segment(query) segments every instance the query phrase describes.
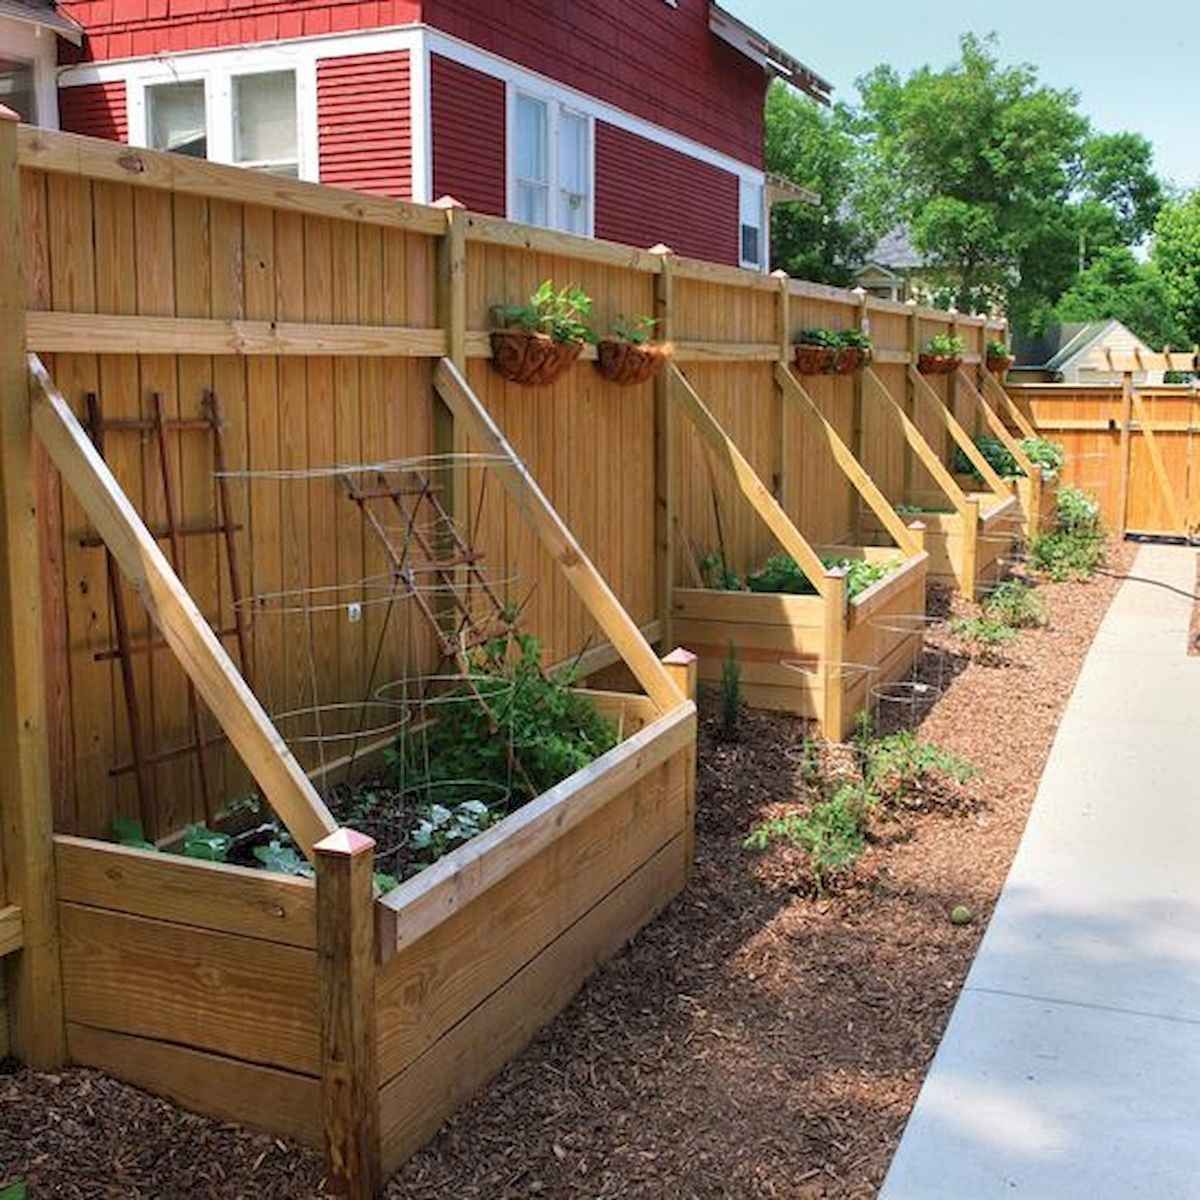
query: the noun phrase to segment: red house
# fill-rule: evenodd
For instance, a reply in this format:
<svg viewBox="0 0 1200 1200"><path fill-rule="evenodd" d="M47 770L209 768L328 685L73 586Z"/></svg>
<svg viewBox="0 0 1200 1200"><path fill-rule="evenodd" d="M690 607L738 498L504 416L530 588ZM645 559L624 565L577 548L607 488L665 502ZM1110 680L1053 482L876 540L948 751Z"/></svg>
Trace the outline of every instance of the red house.
<svg viewBox="0 0 1200 1200"><path fill-rule="evenodd" d="M679 253L765 270L768 191L763 165L763 109L767 84L778 76L823 101L830 85L709 0L58 0L0 0L0 100L43 125L423 202L450 194L471 209L527 223L644 246L664 241Z"/></svg>

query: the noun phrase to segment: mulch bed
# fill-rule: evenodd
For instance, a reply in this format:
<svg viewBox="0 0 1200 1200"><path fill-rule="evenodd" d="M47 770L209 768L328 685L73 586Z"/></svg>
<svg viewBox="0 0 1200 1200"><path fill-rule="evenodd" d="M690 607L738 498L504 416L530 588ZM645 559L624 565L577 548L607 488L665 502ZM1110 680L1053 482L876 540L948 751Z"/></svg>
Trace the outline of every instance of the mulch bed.
<svg viewBox="0 0 1200 1200"><path fill-rule="evenodd" d="M529 1197L798 1200L875 1196L1015 852L1060 717L1090 643L1134 549L1121 545L1112 552L1110 574L1087 584L1044 585L1051 628L1027 632L983 661L958 639L946 638L945 692L921 726L920 735L968 758L982 771L966 803L894 815L878 827L867 852L837 893L814 898L787 848L756 855L740 845L755 823L786 810L802 796L803 723L784 717L747 713L737 743L720 741L711 702L702 715L696 874L686 893L587 985L574 1004L388 1184L392 1200L517 1200ZM193 1116L91 1072L73 1069L51 1077L22 1072L0 1079L0 1178L26 1176L33 1197L309 1197L323 1194L319 1158L277 1140ZM974 924L955 927L948 914L959 903L974 910Z"/></svg>

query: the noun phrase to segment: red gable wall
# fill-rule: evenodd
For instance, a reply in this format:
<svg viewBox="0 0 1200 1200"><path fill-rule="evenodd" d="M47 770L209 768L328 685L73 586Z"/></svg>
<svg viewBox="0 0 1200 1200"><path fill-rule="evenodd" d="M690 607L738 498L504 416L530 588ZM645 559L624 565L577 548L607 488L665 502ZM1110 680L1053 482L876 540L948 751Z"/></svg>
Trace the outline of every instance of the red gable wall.
<svg viewBox="0 0 1200 1200"><path fill-rule="evenodd" d="M81 58L100 60L371 29L420 21L421 0L60 0L59 6L88 30ZM62 44L75 61L80 52Z"/></svg>
<svg viewBox="0 0 1200 1200"><path fill-rule="evenodd" d="M679 0L677 9L659 0L447 0L423 0L424 22L463 40L752 165L763 166L763 114L767 82L763 70L713 34L708 27L709 0Z"/></svg>
<svg viewBox="0 0 1200 1200"><path fill-rule="evenodd" d="M433 158L432 199L450 195L472 211L504 216L506 209L506 139L505 88L502 82L438 55L432 54L430 76Z"/></svg>

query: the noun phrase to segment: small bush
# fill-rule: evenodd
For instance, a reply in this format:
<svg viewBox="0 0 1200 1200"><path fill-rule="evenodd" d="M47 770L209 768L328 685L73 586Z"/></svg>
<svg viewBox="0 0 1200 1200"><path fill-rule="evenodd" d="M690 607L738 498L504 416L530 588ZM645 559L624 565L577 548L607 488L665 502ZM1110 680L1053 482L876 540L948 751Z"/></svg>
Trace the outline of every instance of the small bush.
<svg viewBox="0 0 1200 1200"><path fill-rule="evenodd" d="M930 787L947 780L962 785L977 775L975 767L966 759L933 743L922 741L911 731L903 730L867 744L863 772L866 788L887 802L920 808Z"/></svg>
<svg viewBox="0 0 1200 1200"><path fill-rule="evenodd" d="M751 574L747 579L747 586L752 592L809 595L818 594L818 590L806 574L790 556L781 554L770 557L760 571ZM859 559L826 557L822 559L823 565L830 570L841 569L846 571L848 598L853 599L901 566L901 560L874 563Z"/></svg>
<svg viewBox="0 0 1200 1200"><path fill-rule="evenodd" d="M1019 580L1007 580L996 587L984 602L983 607L987 616L1014 629L1041 627L1048 622L1043 600L1033 588Z"/></svg>
<svg viewBox="0 0 1200 1200"><path fill-rule="evenodd" d="M996 473L1003 478L1013 478L1023 474L1015 459L1002 441L990 435L979 435L973 439L980 453ZM964 451L956 446L953 454L952 469L957 474L970 475L978 480L982 478Z"/></svg>
<svg viewBox="0 0 1200 1200"><path fill-rule="evenodd" d="M951 622L951 632L967 640L987 648L993 648L1010 642L1018 636L1018 630L1001 620L991 617L957 618Z"/></svg>
<svg viewBox="0 0 1200 1200"><path fill-rule="evenodd" d="M1060 529L1040 536L1033 540L1029 549L1029 560L1032 567L1056 582L1066 582L1072 580L1086 580L1092 578L1105 559L1104 543L1100 535Z"/></svg>
<svg viewBox="0 0 1200 1200"><path fill-rule="evenodd" d="M730 591L742 591L742 583L738 575L729 568L722 556L716 553L710 553L700 560L699 566L704 585L711 590Z"/></svg>
<svg viewBox="0 0 1200 1200"><path fill-rule="evenodd" d="M1056 498L1056 515L1057 525L1060 530L1098 534L1102 532L1099 503L1080 488L1068 486L1059 487Z"/></svg>
<svg viewBox="0 0 1200 1200"><path fill-rule="evenodd" d="M1041 467L1044 475L1058 475L1065 463L1065 450L1062 445L1041 437L1025 438L1020 444L1022 449L1033 465Z"/></svg>
<svg viewBox="0 0 1200 1200"><path fill-rule="evenodd" d="M744 848L763 851L783 840L804 851L815 886L822 893L833 876L847 871L861 855L865 847L865 828L877 799L861 784L847 783L838 788L831 798L815 804L808 813L796 813L758 825L745 840Z"/></svg>
<svg viewBox="0 0 1200 1200"><path fill-rule="evenodd" d="M723 736L729 740L734 740L738 737L742 703L741 688L741 669L737 659L734 645L731 642L722 670L720 690L721 706L721 726Z"/></svg>

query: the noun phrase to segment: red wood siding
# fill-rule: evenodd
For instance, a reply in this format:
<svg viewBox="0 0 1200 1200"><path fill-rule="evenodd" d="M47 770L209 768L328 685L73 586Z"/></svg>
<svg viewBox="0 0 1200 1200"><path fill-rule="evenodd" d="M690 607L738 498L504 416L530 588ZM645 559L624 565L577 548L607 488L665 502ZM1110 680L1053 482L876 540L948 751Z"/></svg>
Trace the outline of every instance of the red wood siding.
<svg viewBox="0 0 1200 1200"><path fill-rule="evenodd" d="M424 21L438 29L731 156L759 168L763 162L763 114L767 81L763 70L713 34L708 27L709 0L679 0L677 9L657 0L441 0L423 0Z"/></svg>
<svg viewBox="0 0 1200 1200"><path fill-rule="evenodd" d="M83 25L88 32L81 52L60 42L64 61L101 60L372 29L420 21L422 0L61 0L58 6Z"/></svg>
<svg viewBox="0 0 1200 1200"><path fill-rule="evenodd" d="M60 88L58 94L60 125L64 131L124 142L128 136L126 86L122 80Z"/></svg>
<svg viewBox="0 0 1200 1200"><path fill-rule="evenodd" d="M504 83L438 55L431 54L430 91L433 156L433 199L450 195L473 211L501 216L506 214L506 105Z"/></svg>
<svg viewBox="0 0 1200 1200"><path fill-rule="evenodd" d="M739 259L739 179L734 175L600 121L596 123L595 236L644 248L663 242L679 254L737 266Z"/></svg>
<svg viewBox="0 0 1200 1200"><path fill-rule="evenodd" d="M405 199L412 199L412 146L410 112L410 67L408 51L317 60L317 73L320 182Z"/></svg>

